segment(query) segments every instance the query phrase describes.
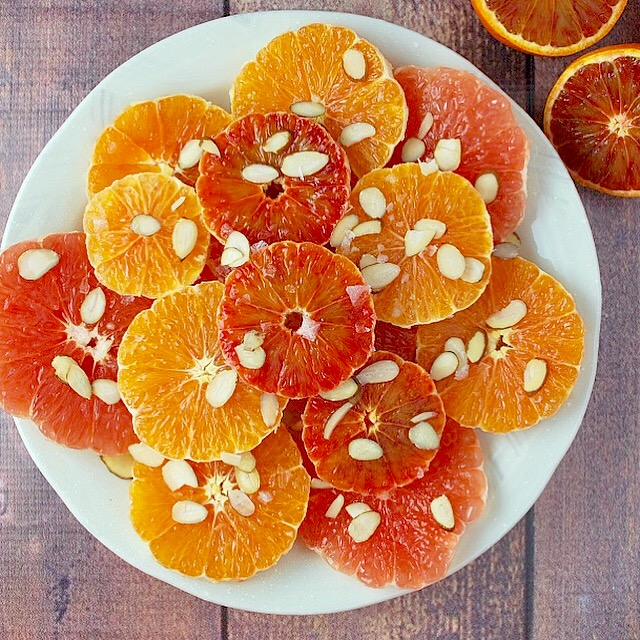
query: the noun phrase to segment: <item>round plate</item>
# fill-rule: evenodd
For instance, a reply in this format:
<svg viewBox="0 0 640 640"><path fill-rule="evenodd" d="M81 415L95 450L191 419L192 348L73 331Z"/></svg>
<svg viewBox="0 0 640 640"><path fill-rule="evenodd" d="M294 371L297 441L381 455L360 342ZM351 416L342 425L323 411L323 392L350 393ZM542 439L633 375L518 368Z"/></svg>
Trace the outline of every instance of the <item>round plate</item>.
<svg viewBox="0 0 640 640"><path fill-rule="evenodd" d="M86 200L85 183L93 146L99 134L127 104L173 93L194 93L229 108L228 90L240 68L276 35L315 21L347 26L379 47L395 67L408 64L427 66L443 65L469 70L489 82L472 64L447 48L419 34L385 22L361 16L320 12L266 12L222 18L178 33L141 52L110 74L84 99L42 151L20 189L3 238L3 246L56 231L80 229ZM533 121L514 103L515 115L531 141L528 212L521 228L522 254L559 279L574 296L587 328L586 349L582 371L569 401L554 417L527 431L504 436L481 435L489 483L489 498L484 516L468 528L454 556L450 573L456 572L492 546L523 517L544 488L576 435L589 399L595 375L601 307L600 277L594 244L585 212L573 183L553 148ZM394 588L372 589L330 568L320 557L304 548L300 542L274 567L243 583L218 583L186 577L158 565L129 522L128 484L109 473L95 454L67 449L44 438L29 420L15 420L23 440L37 466L80 523L113 552L138 569L205 600L240 609L277 614L316 614L354 609L396 597L404 592Z"/></svg>

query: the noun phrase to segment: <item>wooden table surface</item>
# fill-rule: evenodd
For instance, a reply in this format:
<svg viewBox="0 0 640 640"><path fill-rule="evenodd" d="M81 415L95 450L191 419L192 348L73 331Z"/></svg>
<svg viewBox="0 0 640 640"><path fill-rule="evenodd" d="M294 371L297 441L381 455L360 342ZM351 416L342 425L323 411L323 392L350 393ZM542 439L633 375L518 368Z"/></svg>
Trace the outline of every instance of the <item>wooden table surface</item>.
<svg viewBox="0 0 640 640"><path fill-rule="evenodd" d="M202 639L333 638L518 640L605 639L618 640L640 638L640 423L639 346L640 200L616 199L580 188L599 253L604 298L599 370L591 402L578 437L536 505L502 541L465 569L431 588L377 606L332 616L282 617L246 613L203 602L137 571L103 547L76 522L30 460L10 417L0 413L0 639L198 640ZM547 92L569 59L537 59L503 46L486 33L466 0L256 0L0 0L0 228L4 225L21 182L39 151L90 89L110 71L149 44L185 28L225 15L259 10L317 8L365 14L391 21L425 34L463 54L499 84L540 123ZM632 0L622 18L603 44L637 41L640 30L640 6Z"/></svg>

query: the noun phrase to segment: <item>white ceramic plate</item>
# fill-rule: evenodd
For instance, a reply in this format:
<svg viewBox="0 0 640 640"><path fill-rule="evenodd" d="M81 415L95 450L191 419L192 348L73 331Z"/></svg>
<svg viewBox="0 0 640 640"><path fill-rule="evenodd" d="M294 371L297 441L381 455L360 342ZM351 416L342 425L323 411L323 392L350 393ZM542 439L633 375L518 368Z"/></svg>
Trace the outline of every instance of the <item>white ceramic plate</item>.
<svg viewBox="0 0 640 640"><path fill-rule="evenodd" d="M240 67L277 34L317 21L352 27L361 36L375 43L395 66L410 64L429 66L445 65L468 70L487 80L473 65L447 48L419 34L382 21L346 14L312 12L272 12L233 16L196 26L157 43L116 69L88 95L48 143L32 167L16 199L3 240L3 246L56 231L81 229L82 212L86 203L85 182L93 144L98 135L128 103L175 93L195 93L228 108L228 90ZM588 330L583 368L571 398L554 417L525 432L500 437L481 434L490 489L486 513L467 530L455 554L450 573L456 572L492 546L524 516L546 485L576 435L587 406L595 376L601 305L599 269L591 232L579 196L563 164L540 130L521 108L514 104L515 115L531 141L528 212L521 230L524 255L558 278L573 294ZM218 583L184 577L157 564L128 521L128 484L110 474L94 454L66 449L44 438L28 420L15 420L21 435L34 461L75 517L102 543L134 567L201 598L234 608L280 614L304 614L333 612L361 607L396 597L404 592L394 588L373 590L331 568L299 542L276 566L243 583Z"/></svg>

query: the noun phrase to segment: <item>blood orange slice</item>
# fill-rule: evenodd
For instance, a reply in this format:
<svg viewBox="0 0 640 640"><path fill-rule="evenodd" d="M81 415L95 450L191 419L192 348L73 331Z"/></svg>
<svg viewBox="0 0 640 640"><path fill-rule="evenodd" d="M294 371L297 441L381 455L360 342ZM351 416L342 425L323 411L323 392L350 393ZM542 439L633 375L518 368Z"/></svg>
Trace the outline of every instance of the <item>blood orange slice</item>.
<svg viewBox="0 0 640 640"><path fill-rule="evenodd" d="M492 278L485 292L474 305L443 322L418 328L418 361L434 377L448 415L463 425L500 433L531 427L543 418L553 415L568 397L577 379L583 354L585 329L572 297L559 282L532 263L520 258L502 260L493 258Z"/></svg>
<svg viewBox="0 0 640 640"><path fill-rule="evenodd" d="M228 275L232 271L232 267L222 265L221 260L222 254L224 250L224 246L215 238L211 238L209 250L205 264L199 278L196 283L202 282L215 281L223 283Z"/></svg>
<svg viewBox="0 0 640 640"><path fill-rule="evenodd" d="M303 415L303 438L306 450L316 469L319 477L338 489L360 493L382 493L399 486L404 486L421 477L436 453L445 420L443 406L430 377L421 367L389 352L382 351L374 353L363 369L337 391L340 400L331 400L318 396L310 399ZM347 393L339 392L348 385Z"/></svg>
<svg viewBox="0 0 640 640"><path fill-rule="evenodd" d="M301 536L307 546L321 555L334 569L353 576L372 587L382 587L391 584L401 588L418 589L444 578L456 545L467 524L477 519L484 509L487 487L486 477L482 469L483 456L476 434L448 420L442 435L440 449L422 478L405 487L395 489L383 496L364 496L353 493L344 493L332 488L312 489L307 515L300 529Z"/></svg>
<svg viewBox="0 0 640 640"><path fill-rule="evenodd" d="M373 347L375 315L369 291L356 267L348 260L316 245L284 241L273 244L253 254L251 261L235 269L226 280L224 297L219 310L220 344L227 360L246 382L266 392L293 398L302 398L332 389L350 376L369 356Z"/></svg>
<svg viewBox="0 0 640 640"><path fill-rule="evenodd" d="M350 193L350 174L345 153L321 125L309 119L286 113L273 113L265 115L253 114L238 120L214 139L221 155L206 154L201 163L197 192L204 209L204 220L209 230L220 240L224 242L232 230L240 231L253 243L260 241L270 243L280 240L309 241L325 245L334 226L344 213Z"/></svg>
<svg viewBox="0 0 640 640"><path fill-rule="evenodd" d="M516 229L524 216L526 203L526 175L529 156L529 143L523 129L516 122L509 100L503 93L483 82L470 72L447 68L423 68L408 66L397 70L395 75L405 92L409 108L409 117L405 140L396 148L392 162L434 160L443 170L454 170L475 185L485 201L491 220L496 243L500 242Z"/></svg>
<svg viewBox="0 0 640 640"><path fill-rule="evenodd" d="M198 463L183 461L170 461L155 469L138 463L134 467L135 477L131 487L131 516L135 530L149 545L154 556L164 566L189 576L202 576L215 580L243 580L274 565L291 547L306 511L309 493L309 476L302 466L300 455L286 429L280 429L269 436L236 466L222 462ZM242 471L248 461L252 461L253 471Z"/></svg>
<svg viewBox="0 0 640 640"><path fill-rule="evenodd" d="M405 328L406 327L399 327L389 323L378 321L375 327L375 349L378 351L389 351L410 362L416 362L417 336L417 326Z"/></svg>
<svg viewBox="0 0 640 640"><path fill-rule="evenodd" d="M150 305L142 298L122 297L100 285L87 258L84 233L62 233L48 236L42 240L21 242L5 250L0 257L0 406L14 415L31 418L47 437L72 448L90 448L102 454L126 453L128 445L137 441L131 425L131 418L120 398L116 383L118 350L122 336L135 315Z"/></svg>

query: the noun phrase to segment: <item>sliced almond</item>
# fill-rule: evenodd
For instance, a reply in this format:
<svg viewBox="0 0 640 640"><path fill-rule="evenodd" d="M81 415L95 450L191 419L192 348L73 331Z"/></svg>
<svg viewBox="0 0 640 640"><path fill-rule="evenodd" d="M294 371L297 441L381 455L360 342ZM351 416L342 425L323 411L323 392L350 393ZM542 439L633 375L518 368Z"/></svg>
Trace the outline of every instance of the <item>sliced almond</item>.
<svg viewBox="0 0 640 640"><path fill-rule="evenodd" d="M241 470L248 473L252 472L256 467L256 460L254 456L251 452L243 452L240 456L240 460L236 467Z"/></svg>
<svg viewBox="0 0 640 640"><path fill-rule="evenodd" d="M217 145L213 140L209 139L205 139L200 142L201 148L206 152L219 157L221 156L220 151Z"/></svg>
<svg viewBox="0 0 640 640"><path fill-rule="evenodd" d="M198 236L198 227L194 221L186 218L180 218L175 225L172 234L172 242L173 250L181 261L191 254L196 245Z"/></svg>
<svg viewBox="0 0 640 640"><path fill-rule="evenodd" d="M179 524L196 524L204 521L208 515L208 511L205 505L189 500L175 502L172 508L172 519Z"/></svg>
<svg viewBox="0 0 640 640"><path fill-rule="evenodd" d="M141 442L133 444L128 447L128 451L134 460L149 467L156 468L163 464L165 460L164 456L145 444Z"/></svg>
<svg viewBox="0 0 640 640"><path fill-rule="evenodd" d="M363 222L355 226L352 230L353 236L356 237L367 235L372 235L381 233L382 229L382 223L378 220L368 220L370 221Z"/></svg>
<svg viewBox="0 0 640 640"><path fill-rule="evenodd" d="M102 461L111 473L122 479L128 480L133 478L133 469L134 459L128 452L123 454L115 455L104 455L100 456Z"/></svg>
<svg viewBox="0 0 640 640"><path fill-rule="evenodd" d="M405 256L409 257L420 254L430 243L433 239L435 235L435 230L419 230L413 229L407 231L404 238L405 252Z"/></svg>
<svg viewBox="0 0 640 640"><path fill-rule="evenodd" d="M400 274L401 270L399 266L390 262L379 263L368 266L363 269L361 273L365 281L374 291L382 289L387 286L397 278Z"/></svg>
<svg viewBox="0 0 640 640"><path fill-rule="evenodd" d="M266 353L262 346L250 351L243 346L238 344L235 349L240 365L248 369L256 370L261 368L264 364L266 360Z"/></svg>
<svg viewBox="0 0 640 640"><path fill-rule="evenodd" d="M413 137L409 137L402 147L401 156L402 162L406 163L418 161L422 157L426 150L426 145L421 139Z"/></svg>
<svg viewBox="0 0 640 640"><path fill-rule="evenodd" d="M240 266L248 261L250 257L250 245L246 236L240 232L236 231L232 231L227 238L225 242L225 247L221 257L221 266L237 267Z"/></svg>
<svg viewBox="0 0 640 640"><path fill-rule="evenodd" d="M452 505L447 496L443 494L430 502L430 510L437 523L443 528L447 530L452 530L455 526L455 519Z"/></svg>
<svg viewBox="0 0 640 640"><path fill-rule="evenodd" d="M517 299L513 300L505 307L496 312L487 318L486 323L489 327L496 329L502 329L511 327L518 323L526 316L527 310L526 304L522 300Z"/></svg>
<svg viewBox="0 0 640 640"><path fill-rule="evenodd" d="M352 539L357 543L365 542L367 540L374 534L381 521L381 516L377 511L369 510L357 515L351 522L348 527L348 532Z"/></svg>
<svg viewBox="0 0 640 640"><path fill-rule="evenodd" d="M429 422L424 421L417 424L410 429L408 433L409 441L417 448L421 450L433 450L438 448L440 443L440 438L437 433Z"/></svg>
<svg viewBox="0 0 640 640"><path fill-rule="evenodd" d="M338 494L336 498L332 502L325 513L326 518L334 519L338 516L344 504L345 499L343 494Z"/></svg>
<svg viewBox="0 0 640 640"><path fill-rule="evenodd" d="M241 174L244 180L257 184L267 184L278 178L280 174L276 168L269 165L256 163L244 167Z"/></svg>
<svg viewBox="0 0 640 640"><path fill-rule="evenodd" d="M444 345L444 352L451 352L455 354L458 360L459 364L457 368L458 371L467 366L468 359L464 342L460 337L452 337L447 339Z"/></svg>
<svg viewBox="0 0 640 640"><path fill-rule="evenodd" d="M434 117L431 112L427 112L424 117L420 125L417 136L418 138L423 139L428 134L432 127L434 122Z"/></svg>
<svg viewBox="0 0 640 640"><path fill-rule="evenodd" d="M346 506L346 511L353 519L362 513L372 510L370 506L363 502L353 502Z"/></svg>
<svg viewBox="0 0 640 640"><path fill-rule="evenodd" d="M483 357L486 346L486 335L483 330L478 330L469 341L466 352L468 359L471 363L477 363Z"/></svg>
<svg viewBox="0 0 640 640"><path fill-rule="evenodd" d="M519 246L510 242L504 242L495 246L492 255L500 259L513 259L519 255Z"/></svg>
<svg viewBox="0 0 640 640"><path fill-rule="evenodd" d="M275 133L269 137L262 147L265 152L276 153L282 150L290 143L292 136L290 131L283 130Z"/></svg>
<svg viewBox="0 0 640 640"><path fill-rule="evenodd" d="M162 477L171 492L176 491L184 486L188 486L194 488L198 488L198 482L196 474L190 464L184 460L168 460L162 468Z"/></svg>
<svg viewBox="0 0 640 640"><path fill-rule="evenodd" d="M311 488L320 490L332 488L330 484L318 478L312 478L310 484Z"/></svg>
<svg viewBox="0 0 640 640"><path fill-rule="evenodd" d="M418 161L419 166L422 174L426 176L431 175L440 170L435 159L431 159L425 162Z"/></svg>
<svg viewBox="0 0 640 640"><path fill-rule="evenodd" d="M359 266L360 270L361 270L373 264L377 264L377 259L373 255L369 254L363 254L359 261Z"/></svg>
<svg viewBox="0 0 640 640"><path fill-rule="evenodd" d="M130 224L132 231L138 235L144 237L149 237L159 232L162 227L161 222L156 218L150 215L144 214L140 214L133 217Z"/></svg>
<svg viewBox="0 0 640 640"><path fill-rule="evenodd" d="M359 223L359 219L357 215L353 214L349 214L341 219L336 225L331 235L329 243L334 248L341 246L348 232L352 231Z"/></svg>
<svg viewBox="0 0 640 640"><path fill-rule="evenodd" d="M56 266L59 262L59 256L55 251L48 249L30 249L23 252L18 258L17 262L19 275L24 279L30 281L34 281L39 279Z"/></svg>
<svg viewBox="0 0 640 640"><path fill-rule="evenodd" d="M85 298L80 308L80 315L83 322L87 324L95 324L100 321L106 309L106 297L102 287L96 287L89 292Z"/></svg>
<svg viewBox="0 0 640 640"><path fill-rule="evenodd" d="M92 395L92 387L87 375L81 367L71 358L67 356L55 356L52 361L52 365L58 378L69 385L77 394L86 399L90 399Z"/></svg>
<svg viewBox="0 0 640 640"><path fill-rule="evenodd" d="M376 131L375 127L369 123L357 122L346 126L341 132L339 140L342 145L346 147L349 147L375 135Z"/></svg>
<svg viewBox="0 0 640 640"><path fill-rule="evenodd" d="M335 401L346 400L352 397L358 391L358 386L353 378L349 378L332 390L325 392L320 392L319 394L324 400Z"/></svg>
<svg viewBox="0 0 640 640"><path fill-rule="evenodd" d="M524 390L528 393L533 393L539 390L542 386L547 378L548 368L546 361L541 359L534 358L527 362L524 373Z"/></svg>
<svg viewBox="0 0 640 640"><path fill-rule="evenodd" d="M280 407L277 395L270 393L262 393L260 400L260 407L262 419L267 427L273 427L277 423L280 412Z"/></svg>
<svg viewBox="0 0 640 640"><path fill-rule="evenodd" d="M254 330L250 330L244 334L243 339L242 345L245 349L250 350L254 350L261 346L264 342L265 337L264 333Z"/></svg>
<svg viewBox="0 0 640 640"><path fill-rule="evenodd" d="M290 111L295 114L303 117L316 118L322 116L326 110L323 104L315 101L300 101L292 104L290 107Z"/></svg>
<svg viewBox="0 0 640 640"><path fill-rule="evenodd" d="M229 502L232 508L240 515L245 517L249 517L255 513L255 505L244 491L237 489L233 489L228 492Z"/></svg>
<svg viewBox="0 0 640 640"><path fill-rule="evenodd" d="M360 371L356 376L357 382L361 385L390 382L398 376L400 371L399 366L392 360L378 360Z"/></svg>
<svg viewBox="0 0 640 640"><path fill-rule="evenodd" d="M362 52L353 48L349 48L343 55L343 68L346 74L351 78L355 80L360 80L364 78L366 74L366 60Z"/></svg>
<svg viewBox="0 0 640 640"><path fill-rule="evenodd" d="M521 240L518 234L514 232L514 233L509 234L503 241L511 244L513 244L519 248L521 244Z"/></svg>
<svg viewBox="0 0 640 640"><path fill-rule="evenodd" d="M217 408L223 407L230 399L233 395L235 391L238 377L237 372L233 369L225 369L218 372L208 384L205 395L206 400L212 407Z"/></svg>
<svg viewBox="0 0 640 640"><path fill-rule="evenodd" d="M445 223L439 220L433 219L424 218L418 220L414 225L414 230L434 231L434 239L439 239L446 233L447 227Z"/></svg>
<svg viewBox="0 0 640 640"><path fill-rule="evenodd" d="M259 491L261 484L260 475L257 469L254 469L250 472L245 472L238 468L235 472L235 476L239 489L248 495L256 493Z"/></svg>
<svg viewBox="0 0 640 640"><path fill-rule="evenodd" d="M432 365L429 373L433 380L438 381L443 379L455 373L459 365L459 361L457 357L453 352L445 351L437 356Z"/></svg>
<svg viewBox="0 0 640 640"><path fill-rule="evenodd" d="M434 157L441 171L454 171L459 167L461 160L461 141L458 139L440 139L436 145L434 152Z"/></svg>
<svg viewBox="0 0 640 640"><path fill-rule="evenodd" d="M410 421L415 424L424 421L428 420L437 416L437 413L433 411L429 411L423 412L412 417Z"/></svg>
<svg viewBox="0 0 640 640"><path fill-rule="evenodd" d="M480 175L476 180L474 186L485 203L486 205L491 203L497 198L499 187L497 176L494 172L487 172Z"/></svg>
<svg viewBox="0 0 640 640"><path fill-rule="evenodd" d="M248 261L247 256L237 249L232 247L233 248L224 249L221 255L221 266L225 266L234 267L240 266Z"/></svg>
<svg viewBox="0 0 640 640"><path fill-rule="evenodd" d="M358 438L351 441L348 446L348 451L351 458L361 461L371 461L379 459L383 456L384 452L381 446L375 441L365 438Z"/></svg>
<svg viewBox="0 0 640 640"><path fill-rule="evenodd" d="M354 405L350 402L345 402L342 406L337 409L330 415L325 424L323 434L325 439L329 439L331 436L334 430L340 422L347 414Z"/></svg>
<svg viewBox="0 0 640 640"><path fill-rule="evenodd" d="M204 152L204 150L201 144L201 140L192 139L183 146L178 159L178 165L180 169L188 169L194 167L200 160Z"/></svg>
<svg viewBox="0 0 640 640"><path fill-rule="evenodd" d="M449 244L442 244L438 249L436 257L438 268L442 275L449 279L456 280L460 278L464 273L466 266L465 258L456 246Z"/></svg>
<svg viewBox="0 0 640 640"><path fill-rule="evenodd" d="M375 187L368 187L361 190L358 196L359 203L365 213L370 217L376 219L383 217L386 211L387 204L385 196L379 188Z"/></svg>
<svg viewBox="0 0 640 640"><path fill-rule="evenodd" d="M97 379L92 382L92 393L103 402L108 405L112 405L116 404L122 399L116 381L108 379Z"/></svg>
<svg viewBox="0 0 640 640"><path fill-rule="evenodd" d="M323 169L329 163L329 157L327 154L315 151L301 151L289 155L284 158L281 166L281 170L283 174L289 177L302 179L315 174Z"/></svg>
<svg viewBox="0 0 640 640"><path fill-rule="evenodd" d="M241 454L235 453L226 452L222 452L220 457L221 461L232 466L238 466L242 460Z"/></svg>
<svg viewBox="0 0 640 640"><path fill-rule="evenodd" d="M465 257L465 268L461 278L464 281L470 283L477 283L481 281L483 277L485 269L485 265L478 259L470 257Z"/></svg>

